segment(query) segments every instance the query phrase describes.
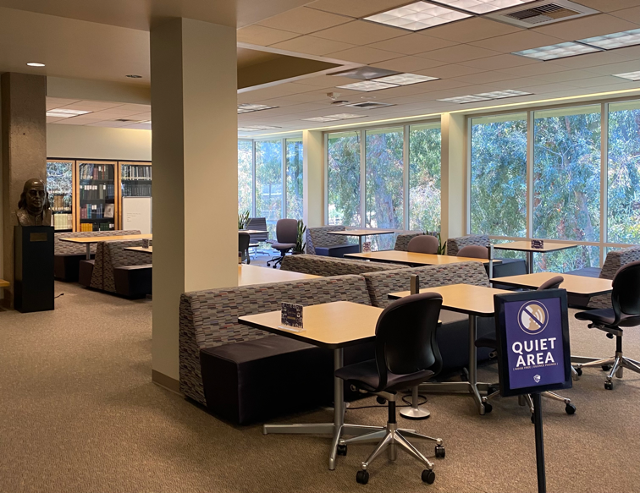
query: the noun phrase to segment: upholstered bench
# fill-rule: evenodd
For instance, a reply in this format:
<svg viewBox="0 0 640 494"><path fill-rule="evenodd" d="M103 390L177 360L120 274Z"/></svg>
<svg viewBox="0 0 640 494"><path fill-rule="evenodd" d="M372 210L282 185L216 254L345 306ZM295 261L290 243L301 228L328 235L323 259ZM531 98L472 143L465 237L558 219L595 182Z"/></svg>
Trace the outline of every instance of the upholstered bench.
<svg viewBox="0 0 640 494"><path fill-rule="evenodd" d="M341 225L323 226L322 227L308 228L306 234L306 250L307 254L342 258L346 254L359 252L359 244L352 244L345 242L345 236L331 234L330 232L345 231L345 227Z"/></svg>
<svg viewBox="0 0 640 494"><path fill-rule="evenodd" d="M337 276L351 274L359 274L376 271L398 269L398 265L387 263L365 261L357 259L328 257L306 254L300 254L298 255L288 256L283 259L281 270L328 277L329 276Z"/></svg>
<svg viewBox="0 0 640 494"><path fill-rule="evenodd" d="M91 260L83 260L79 262L79 275L78 280L80 284L86 287L91 287L91 281L95 265L95 259Z"/></svg>
<svg viewBox="0 0 640 494"><path fill-rule="evenodd" d="M114 274L115 290L117 294L130 298L140 298L152 293L152 264L140 265L114 267Z"/></svg>
<svg viewBox="0 0 640 494"><path fill-rule="evenodd" d="M325 246L319 246L315 247L315 251L316 255L340 258L343 258L345 254L355 253L359 252L359 244L339 244L341 245Z"/></svg>
<svg viewBox="0 0 640 494"><path fill-rule="evenodd" d="M81 261L86 260L86 253L63 253L54 255L54 276L57 280L69 282L74 282L79 280L79 271L80 267L79 265ZM91 254L91 259L95 259L95 253Z"/></svg>

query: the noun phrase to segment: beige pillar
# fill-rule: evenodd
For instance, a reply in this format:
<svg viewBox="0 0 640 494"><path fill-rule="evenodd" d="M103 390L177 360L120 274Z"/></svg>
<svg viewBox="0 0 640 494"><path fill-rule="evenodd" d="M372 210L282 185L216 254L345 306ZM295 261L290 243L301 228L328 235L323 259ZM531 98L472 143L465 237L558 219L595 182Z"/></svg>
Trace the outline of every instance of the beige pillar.
<svg viewBox="0 0 640 494"><path fill-rule="evenodd" d="M153 200L153 299L153 323L152 364L154 381L175 390L179 379L179 305L181 293L191 291L237 285L238 236L237 231L237 135L236 28L187 19L172 19L153 25L151 31L152 117L153 125L152 150L154 169Z"/></svg>
<svg viewBox="0 0 640 494"><path fill-rule="evenodd" d="M2 171L3 269L2 278L10 282L12 287L4 289L4 306L13 307L13 286L14 264L13 229L17 223L16 212L25 181L32 178L46 179L46 76L6 73L1 75L2 139Z"/></svg>
<svg viewBox="0 0 640 494"><path fill-rule="evenodd" d="M446 113L441 115L441 232L443 241L449 238L462 236L466 234L467 202L466 191L467 187L466 160L466 143L465 116L461 114L454 114Z"/></svg>
<svg viewBox="0 0 640 494"><path fill-rule="evenodd" d="M324 137L322 132L304 130L303 135L303 192L304 196L303 203L303 219L307 227L316 227L323 226L325 222L324 215L325 211L324 196Z"/></svg>

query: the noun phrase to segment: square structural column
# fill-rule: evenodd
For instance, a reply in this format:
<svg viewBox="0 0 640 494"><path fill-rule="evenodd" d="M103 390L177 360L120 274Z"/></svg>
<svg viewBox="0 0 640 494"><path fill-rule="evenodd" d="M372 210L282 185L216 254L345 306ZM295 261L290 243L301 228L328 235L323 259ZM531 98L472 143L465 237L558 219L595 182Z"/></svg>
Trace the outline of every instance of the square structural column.
<svg viewBox="0 0 640 494"><path fill-rule="evenodd" d="M324 134L320 131L315 131L303 130L303 221L307 227L317 227L324 226L325 222L324 185L324 158L325 154L324 143Z"/></svg>
<svg viewBox="0 0 640 494"><path fill-rule="evenodd" d="M441 234L443 242L447 239L466 235L467 224L467 184L466 148L467 149L465 126L466 120L464 114L456 114L446 113L441 116Z"/></svg>
<svg viewBox="0 0 640 494"><path fill-rule="evenodd" d="M153 381L171 389L178 390L179 375L179 307L181 293L221 287L237 286L238 241L237 220L237 66L236 28L187 19L176 18L156 23L151 30L152 118L153 124L152 147L154 181L153 186L153 329L152 353Z"/></svg>

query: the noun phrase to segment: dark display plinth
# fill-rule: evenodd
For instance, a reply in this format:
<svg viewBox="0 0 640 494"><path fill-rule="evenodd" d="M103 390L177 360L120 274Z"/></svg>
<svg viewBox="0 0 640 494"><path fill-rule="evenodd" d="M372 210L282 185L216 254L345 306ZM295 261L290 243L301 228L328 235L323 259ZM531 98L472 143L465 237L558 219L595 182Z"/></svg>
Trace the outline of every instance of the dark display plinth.
<svg viewBox="0 0 640 494"><path fill-rule="evenodd" d="M15 226L14 231L15 265L14 302L15 309L23 313L50 310L54 310L54 228L50 226Z"/></svg>

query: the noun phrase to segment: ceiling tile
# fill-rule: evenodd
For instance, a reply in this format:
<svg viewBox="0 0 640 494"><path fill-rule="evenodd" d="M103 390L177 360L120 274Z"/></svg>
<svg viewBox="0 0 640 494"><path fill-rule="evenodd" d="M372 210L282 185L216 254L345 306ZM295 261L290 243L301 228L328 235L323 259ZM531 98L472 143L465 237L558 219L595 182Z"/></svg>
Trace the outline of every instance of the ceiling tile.
<svg viewBox="0 0 640 494"><path fill-rule="evenodd" d="M429 59L442 61L446 63L456 63L483 58L491 57L499 54L498 52L474 46L463 44L458 45L441 49L429 51L418 54L418 56L427 58Z"/></svg>
<svg viewBox="0 0 640 494"><path fill-rule="evenodd" d="M636 24L607 14L600 14L544 26L537 28L533 28L535 32L552 36L565 40L575 40L638 28Z"/></svg>
<svg viewBox="0 0 640 494"><path fill-rule="evenodd" d="M611 13L615 17L623 19L627 21L632 22L636 24L640 24L640 6L630 8L616 11Z"/></svg>
<svg viewBox="0 0 640 494"><path fill-rule="evenodd" d="M630 82L623 79L608 75L606 76L580 79L570 82L574 85L580 87L589 87L602 86L607 85L612 87L621 84L625 84L625 82Z"/></svg>
<svg viewBox="0 0 640 494"><path fill-rule="evenodd" d="M300 7L285 12L257 23L260 25L275 29L303 34L308 34L312 32L343 24L354 19L347 17L305 7Z"/></svg>
<svg viewBox="0 0 640 494"><path fill-rule="evenodd" d="M483 18L475 17L445 25L432 28L419 32L421 34L458 42L465 43L478 40L522 31L522 29L517 27Z"/></svg>
<svg viewBox="0 0 640 494"><path fill-rule="evenodd" d="M397 53L385 51L365 46L360 46L333 53L327 54L328 57L351 62L355 62L365 64L369 64L391 59L397 57Z"/></svg>
<svg viewBox="0 0 640 494"><path fill-rule="evenodd" d="M239 42L253 44L261 46L267 46L297 37L299 34L287 31L279 30L257 25L252 25L239 29L237 32L237 41Z"/></svg>
<svg viewBox="0 0 640 494"><path fill-rule="evenodd" d="M46 97L46 109L48 110L56 108L60 108L80 101L81 100L73 99Z"/></svg>
<svg viewBox="0 0 640 494"><path fill-rule="evenodd" d="M590 73L604 75L618 74L636 71L640 69L640 65L637 60L631 60L633 61L628 61L585 68L584 70Z"/></svg>
<svg viewBox="0 0 640 494"><path fill-rule="evenodd" d="M296 38L271 45L271 47L279 49L308 54L322 56L334 52L348 49L357 45L355 45L338 41L320 38L313 36L301 36Z"/></svg>
<svg viewBox="0 0 640 494"><path fill-rule="evenodd" d="M539 75L537 78L549 82L564 82L577 81L577 80L593 78L596 75L585 70L574 69L576 70L570 70Z"/></svg>
<svg viewBox="0 0 640 494"><path fill-rule="evenodd" d="M539 61L511 54L501 54L501 55L462 62L462 65L473 67L482 68L486 70L503 69L512 67L516 67L520 65L526 65L540 63L545 63Z"/></svg>
<svg viewBox="0 0 640 494"><path fill-rule="evenodd" d="M448 64L416 72L422 75L428 75L442 79L448 79L460 76L480 73L486 70L482 68L475 68L457 64Z"/></svg>
<svg viewBox="0 0 640 494"><path fill-rule="evenodd" d="M306 5L308 7L328 12L345 15L358 18L367 16L394 8L409 3L407 0L318 0Z"/></svg>
<svg viewBox="0 0 640 494"><path fill-rule="evenodd" d="M490 38L473 42L469 44L501 52L507 53L561 43L562 39L546 35L532 31L523 31L519 32Z"/></svg>
<svg viewBox="0 0 640 494"><path fill-rule="evenodd" d="M397 58L376 64L380 68L402 72L416 72L421 70L444 65L444 62L438 61L434 61L419 57L406 56L408 57L403 57Z"/></svg>
<svg viewBox="0 0 640 494"><path fill-rule="evenodd" d="M46 123L49 124L57 122L61 120L64 120L64 118L52 117L46 117Z"/></svg>
<svg viewBox="0 0 640 494"><path fill-rule="evenodd" d="M456 42L414 33L407 35L367 45L372 47L408 55L424 52L427 50L433 50L456 45Z"/></svg>
<svg viewBox="0 0 640 494"><path fill-rule="evenodd" d="M292 82L293 84L297 84L316 87L322 88L327 87L332 87L338 85L347 84L354 81L353 79L339 76L327 75L321 75L323 76L311 77L307 78L298 80ZM308 89L312 91L312 88Z"/></svg>
<svg viewBox="0 0 640 494"><path fill-rule="evenodd" d="M638 4L637 0L578 0L580 4L597 10L603 12L609 12L636 6Z"/></svg>
<svg viewBox="0 0 640 494"><path fill-rule="evenodd" d="M405 35L406 31L400 29L360 20L359 20L314 33L317 37L350 43L357 45L365 45Z"/></svg>

